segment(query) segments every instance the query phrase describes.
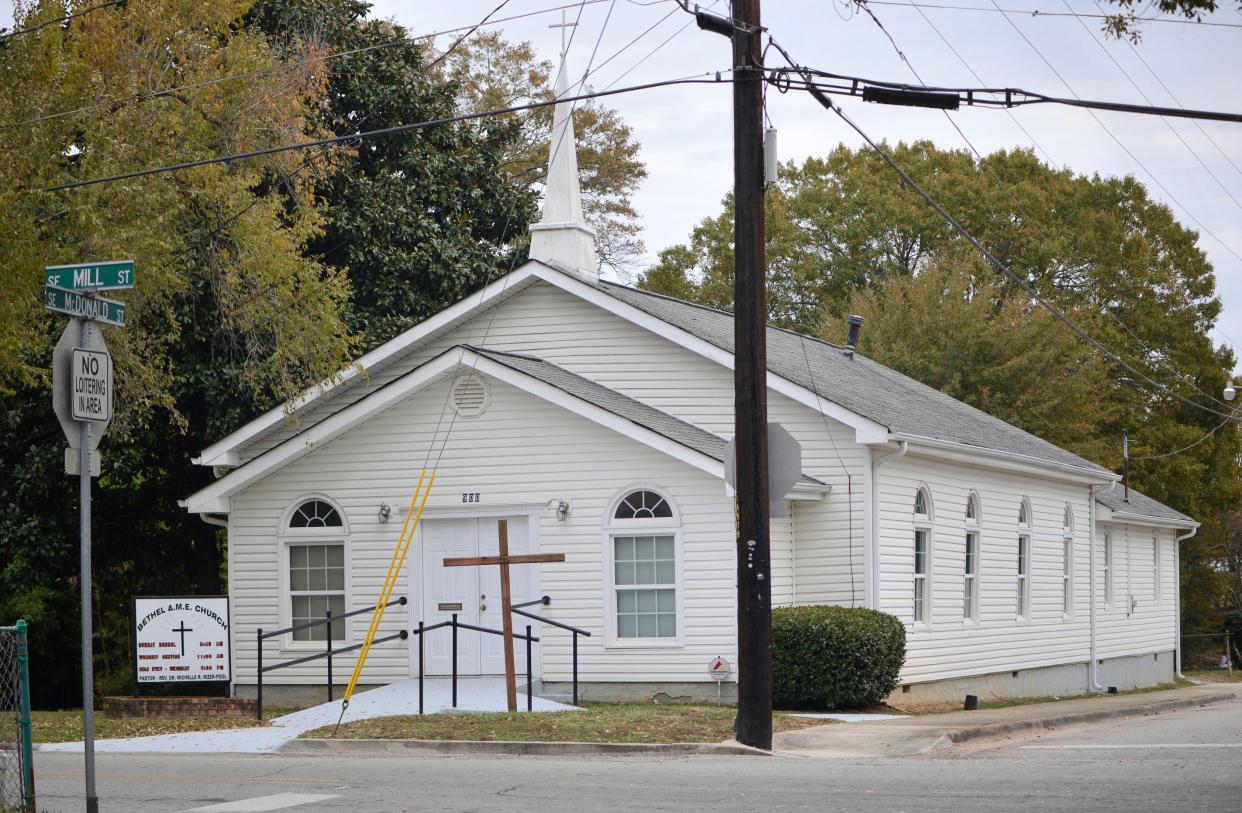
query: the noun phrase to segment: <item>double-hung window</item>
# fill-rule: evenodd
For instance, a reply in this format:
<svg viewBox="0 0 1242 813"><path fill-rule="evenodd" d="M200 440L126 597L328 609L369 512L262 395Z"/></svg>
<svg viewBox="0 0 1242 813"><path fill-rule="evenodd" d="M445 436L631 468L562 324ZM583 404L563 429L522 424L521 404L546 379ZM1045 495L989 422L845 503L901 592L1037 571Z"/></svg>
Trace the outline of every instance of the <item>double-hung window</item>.
<svg viewBox="0 0 1242 813"><path fill-rule="evenodd" d="M679 637L679 620L677 540L673 510L667 500L654 491L643 490L630 493L621 500L613 514L611 538L613 607L615 636L618 640L664 639L673 640Z"/></svg>
<svg viewBox="0 0 1242 813"><path fill-rule="evenodd" d="M345 546L343 521L337 509L323 500L313 499L298 505L290 518L286 532L288 601L290 624L295 626L309 622L325 620L329 611L335 618L346 613L346 583ZM329 633L327 623L294 630L291 637L294 642L325 641ZM332 622L331 636L333 640L345 640L345 623Z"/></svg>
<svg viewBox="0 0 1242 813"><path fill-rule="evenodd" d="M913 555L913 595L912 618L915 624L926 624L930 622L931 608L931 588L930 581L931 565L932 513L930 493L921 486L916 493L914 508Z"/></svg>
<svg viewBox="0 0 1242 813"><path fill-rule="evenodd" d="M1105 608L1112 608L1114 601L1113 566L1113 543L1111 531L1105 531L1103 535L1103 576Z"/></svg>
<svg viewBox="0 0 1242 813"><path fill-rule="evenodd" d="M1067 617L1073 614L1073 563L1074 543L1073 516L1071 507L1066 505L1063 523L1062 556L1062 587L1063 597L1062 606L1063 614Z"/></svg>
<svg viewBox="0 0 1242 813"><path fill-rule="evenodd" d="M1019 620L1025 620L1029 614L1030 594L1031 528L1031 508L1028 500L1023 498L1019 508L1017 544L1016 615Z"/></svg>
<svg viewBox="0 0 1242 813"><path fill-rule="evenodd" d="M980 511L978 496L972 493L967 499L965 538L963 595L963 618L968 621L977 621L979 589L978 585L980 546Z"/></svg>
<svg viewBox="0 0 1242 813"><path fill-rule="evenodd" d="M1158 604L1162 601L1163 587L1162 580L1161 544L1159 531L1153 531L1152 540L1153 561L1152 565L1153 585L1153 596L1154 602Z"/></svg>

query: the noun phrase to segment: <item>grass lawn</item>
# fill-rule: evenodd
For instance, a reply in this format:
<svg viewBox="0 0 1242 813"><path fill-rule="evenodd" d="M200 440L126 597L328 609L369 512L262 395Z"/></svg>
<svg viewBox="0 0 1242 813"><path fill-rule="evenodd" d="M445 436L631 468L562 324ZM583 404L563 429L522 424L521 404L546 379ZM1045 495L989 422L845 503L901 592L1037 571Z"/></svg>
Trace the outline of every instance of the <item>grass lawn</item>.
<svg viewBox="0 0 1242 813"><path fill-rule="evenodd" d="M533 713L469 713L382 717L342 724L335 737L342 739L385 739L651 743L683 742L710 743L731 739L735 709L727 706L663 704L588 704L579 712ZM775 713L773 730L779 732L825 724L831 721L801 718ZM301 737L316 738L333 737L333 725L304 732Z"/></svg>
<svg viewBox="0 0 1242 813"><path fill-rule="evenodd" d="M194 717L138 718L108 719L97 711L94 717L96 739L149 736L194 731L255 727L267 724L248 717L204 716ZM82 712L78 710L58 711L32 711L32 736L35 743L78 741L83 738ZM265 721L289 712L289 709L265 710Z"/></svg>

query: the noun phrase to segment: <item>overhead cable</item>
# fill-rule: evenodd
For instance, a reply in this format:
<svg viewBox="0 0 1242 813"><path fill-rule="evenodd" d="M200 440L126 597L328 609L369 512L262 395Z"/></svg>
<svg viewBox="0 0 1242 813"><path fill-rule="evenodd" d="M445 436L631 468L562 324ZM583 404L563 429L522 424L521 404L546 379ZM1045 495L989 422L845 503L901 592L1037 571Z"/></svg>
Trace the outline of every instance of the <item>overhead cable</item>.
<svg viewBox="0 0 1242 813"><path fill-rule="evenodd" d="M385 128L312 140L149 168L118 174L68 182L42 188L37 191L52 192L223 163L302 149L306 149L371 138L540 108L553 105L559 102L572 102L677 85L702 84L717 84L743 80L719 78L681 78L647 83L609 90L585 93L558 99L538 101L502 108L403 124ZM712 71L694 76L710 76Z"/></svg>
<svg viewBox="0 0 1242 813"><path fill-rule="evenodd" d="M956 10L980 12L1029 15L1034 18L1045 17L1070 17L1104 19L1113 19L1116 15L1082 13L1074 12L1049 12L1036 9L1003 9L946 4L911 2L907 0L867 0L868 4L946 10ZM1138 16L1130 19L1139 22L1169 23L1194 26L1223 27L1242 28L1242 23L1227 23L1203 20L1181 19L1168 17Z"/></svg>

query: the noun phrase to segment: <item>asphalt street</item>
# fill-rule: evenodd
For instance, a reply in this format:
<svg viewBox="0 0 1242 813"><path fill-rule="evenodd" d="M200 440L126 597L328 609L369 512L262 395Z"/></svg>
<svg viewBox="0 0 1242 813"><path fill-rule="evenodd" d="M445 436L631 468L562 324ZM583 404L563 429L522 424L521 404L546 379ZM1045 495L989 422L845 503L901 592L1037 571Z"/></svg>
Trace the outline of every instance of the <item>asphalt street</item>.
<svg viewBox="0 0 1242 813"><path fill-rule="evenodd" d="M1242 699L1183 711L1071 727L1029 738L979 744L949 756L869 760L786 757L598 757L582 758L422 756L297 757L273 755L100 755L98 765L101 811L412 811L529 811L567 813L588 810L627 811L920 811L1242 811ZM41 753L35 757L40 811L83 810L81 754Z"/></svg>

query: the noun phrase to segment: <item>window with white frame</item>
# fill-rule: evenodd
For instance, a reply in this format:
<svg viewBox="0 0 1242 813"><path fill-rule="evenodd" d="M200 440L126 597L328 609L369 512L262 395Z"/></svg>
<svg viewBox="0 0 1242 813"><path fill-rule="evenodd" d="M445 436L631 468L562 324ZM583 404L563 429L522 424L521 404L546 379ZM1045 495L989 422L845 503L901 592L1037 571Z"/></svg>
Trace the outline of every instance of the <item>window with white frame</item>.
<svg viewBox="0 0 1242 813"><path fill-rule="evenodd" d="M288 602L290 625L294 626L326 618L329 611L335 617L346 613L346 578L344 524L337 509L323 500L313 499L301 503L291 514L286 533ZM329 633L328 625L322 624L296 630L291 634L294 642L325 641ZM345 640L345 624L333 622L330 627L332 640Z"/></svg>
<svg viewBox="0 0 1242 813"><path fill-rule="evenodd" d="M925 624L929 622L931 611L931 592L930 588L932 513L930 493L923 487L919 487L916 492L914 503L913 564L913 621L917 624Z"/></svg>
<svg viewBox="0 0 1242 813"><path fill-rule="evenodd" d="M1113 543L1111 531L1105 531L1103 535L1103 575L1105 608L1111 608L1114 601L1113 566Z"/></svg>
<svg viewBox="0 0 1242 813"><path fill-rule="evenodd" d="M963 618L973 622L978 616L978 584L980 545L980 509L978 496L973 493L968 496L966 511L963 596Z"/></svg>
<svg viewBox="0 0 1242 813"><path fill-rule="evenodd" d="M1018 519L1019 530L1018 535L1016 592L1017 590L1016 615L1019 620L1025 619L1029 614L1030 586L1031 535L1030 530L1031 523L1031 508L1028 500L1024 497L1020 503Z"/></svg>
<svg viewBox="0 0 1242 813"><path fill-rule="evenodd" d="M1159 531L1153 531L1152 540L1153 562L1152 561L1153 585L1153 596L1155 603L1161 603L1163 591L1162 578L1161 544Z"/></svg>
<svg viewBox="0 0 1242 813"><path fill-rule="evenodd" d="M675 639L679 636L678 596L677 536L673 508L663 496L651 490L639 490L626 495L618 504L613 514L611 534L613 605L616 638L620 640L651 639Z"/></svg>
<svg viewBox="0 0 1242 813"><path fill-rule="evenodd" d="M1067 617L1073 614L1073 564L1074 542L1074 528L1072 508L1066 504L1063 522L1062 571L1063 613Z"/></svg>

